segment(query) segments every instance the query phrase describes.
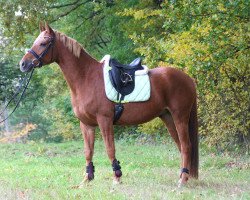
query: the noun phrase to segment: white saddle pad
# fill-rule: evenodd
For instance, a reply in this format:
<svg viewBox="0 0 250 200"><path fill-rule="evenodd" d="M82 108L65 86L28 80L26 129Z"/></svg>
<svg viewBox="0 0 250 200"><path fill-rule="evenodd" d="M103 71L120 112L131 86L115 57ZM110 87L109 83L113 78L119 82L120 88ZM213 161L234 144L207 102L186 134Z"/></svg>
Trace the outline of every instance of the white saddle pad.
<svg viewBox="0 0 250 200"><path fill-rule="evenodd" d="M148 69L147 67L143 65L144 70L139 70L135 72L135 87L133 91L133 92L128 95L127 94L122 102L123 103L136 102L140 102L147 101L150 97L150 90L151 92L150 82L148 74ZM117 97L118 93L111 83L109 76L109 70L111 70L111 68L109 65L110 55L105 55L101 61L102 62L104 62L103 73L104 76L105 92L108 99L114 102L117 102Z"/></svg>

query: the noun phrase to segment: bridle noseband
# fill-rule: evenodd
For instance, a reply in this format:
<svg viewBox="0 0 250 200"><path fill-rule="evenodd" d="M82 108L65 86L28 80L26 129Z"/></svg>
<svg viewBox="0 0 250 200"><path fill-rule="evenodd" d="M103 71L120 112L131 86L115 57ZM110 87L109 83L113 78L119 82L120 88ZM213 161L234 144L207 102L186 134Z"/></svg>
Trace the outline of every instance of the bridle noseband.
<svg viewBox="0 0 250 200"><path fill-rule="evenodd" d="M47 54L51 47L52 47L52 53L51 60L52 62L53 54L53 48L55 40L55 38L54 37L46 36L44 37L46 37L50 39L50 40L47 46L46 45L46 49L39 55L32 49L30 49L27 51L33 55L36 58L32 60L32 63L33 67L42 67L43 63L42 61L43 57ZM34 61L38 61L37 65L36 63L35 65Z"/></svg>

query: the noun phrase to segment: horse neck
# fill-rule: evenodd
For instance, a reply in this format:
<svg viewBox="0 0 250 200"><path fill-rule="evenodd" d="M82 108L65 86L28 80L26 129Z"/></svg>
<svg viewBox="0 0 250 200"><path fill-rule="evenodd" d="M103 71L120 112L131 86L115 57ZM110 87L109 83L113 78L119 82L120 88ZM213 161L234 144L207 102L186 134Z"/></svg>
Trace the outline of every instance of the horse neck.
<svg viewBox="0 0 250 200"><path fill-rule="evenodd" d="M85 85L85 81L87 77L92 77L93 72L94 73L99 73L101 72L100 68L102 64L92 57L83 49L81 49L80 57L79 58L74 55L67 47L65 47L63 43L57 40L56 45L57 53L57 57L56 61L60 67L68 84L70 88L72 93L75 94L77 93L77 90L82 90L82 89ZM91 78L90 80L87 81L91 81Z"/></svg>

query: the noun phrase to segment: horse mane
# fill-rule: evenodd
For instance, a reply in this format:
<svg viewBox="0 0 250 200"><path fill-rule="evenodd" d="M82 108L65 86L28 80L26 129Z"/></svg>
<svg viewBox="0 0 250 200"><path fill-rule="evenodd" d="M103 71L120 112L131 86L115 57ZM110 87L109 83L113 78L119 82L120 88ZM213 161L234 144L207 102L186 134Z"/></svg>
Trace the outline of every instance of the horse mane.
<svg viewBox="0 0 250 200"><path fill-rule="evenodd" d="M84 52L86 52L81 45L74 39L69 37L64 34L57 31L54 31L56 36L59 40L60 41L64 44L64 46L68 48L70 52L74 54L74 57L75 55L78 59L80 56L81 50L84 50Z"/></svg>

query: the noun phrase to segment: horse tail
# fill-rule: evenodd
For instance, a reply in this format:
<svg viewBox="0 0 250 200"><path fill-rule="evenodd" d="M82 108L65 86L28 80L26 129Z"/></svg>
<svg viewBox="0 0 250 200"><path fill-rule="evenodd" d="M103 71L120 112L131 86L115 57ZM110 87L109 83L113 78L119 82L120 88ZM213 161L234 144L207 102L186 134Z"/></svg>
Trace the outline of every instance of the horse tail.
<svg viewBox="0 0 250 200"><path fill-rule="evenodd" d="M191 161L190 172L190 176L197 179L198 177L199 158L199 153L198 132L198 128L197 109L197 97L196 97L191 110L189 121L189 135L192 148L191 153Z"/></svg>

